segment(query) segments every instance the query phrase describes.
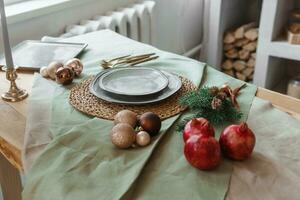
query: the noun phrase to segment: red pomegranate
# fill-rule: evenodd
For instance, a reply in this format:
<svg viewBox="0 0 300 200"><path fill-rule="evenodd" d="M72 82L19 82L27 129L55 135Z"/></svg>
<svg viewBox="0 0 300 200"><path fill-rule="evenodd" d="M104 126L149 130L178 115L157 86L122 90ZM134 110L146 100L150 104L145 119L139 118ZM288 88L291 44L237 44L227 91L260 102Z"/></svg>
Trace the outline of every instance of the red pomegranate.
<svg viewBox="0 0 300 200"><path fill-rule="evenodd" d="M185 143L190 137L190 136L195 135L205 134L206 135L213 136L213 138L215 134L213 126L211 125L207 119L203 118L195 118L191 120L185 125L185 127L183 133L183 138Z"/></svg>
<svg viewBox="0 0 300 200"><path fill-rule="evenodd" d="M216 168L219 164L221 160L221 153L220 146L217 140L213 137L208 135L202 135L204 134L200 135L192 135L187 141L184 147L184 154L186 158L187 161L193 166L202 170L210 170Z"/></svg>
<svg viewBox="0 0 300 200"><path fill-rule="evenodd" d="M242 123L239 125L231 125L225 128L222 132L220 136L219 142L221 147L221 149L225 156L235 160L244 160L250 157L255 145L255 136L253 132L248 127L246 123Z"/></svg>

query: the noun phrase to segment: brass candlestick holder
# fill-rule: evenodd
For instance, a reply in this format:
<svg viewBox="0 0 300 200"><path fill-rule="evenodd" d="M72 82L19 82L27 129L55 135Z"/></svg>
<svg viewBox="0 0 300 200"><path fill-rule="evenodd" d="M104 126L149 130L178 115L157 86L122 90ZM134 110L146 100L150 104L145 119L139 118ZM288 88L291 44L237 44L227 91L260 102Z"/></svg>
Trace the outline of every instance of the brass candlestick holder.
<svg viewBox="0 0 300 200"><path fill-rule="evenodd" d="M24 99L28 96L28 92L27 94L26 90L20 89L18 88L16 82L17 76L16 69L6 68L6 78L9 82L10 80L10 86L9 91L5 93L1 96L4 101L11 102L16 102L20 101Z"/></svg>

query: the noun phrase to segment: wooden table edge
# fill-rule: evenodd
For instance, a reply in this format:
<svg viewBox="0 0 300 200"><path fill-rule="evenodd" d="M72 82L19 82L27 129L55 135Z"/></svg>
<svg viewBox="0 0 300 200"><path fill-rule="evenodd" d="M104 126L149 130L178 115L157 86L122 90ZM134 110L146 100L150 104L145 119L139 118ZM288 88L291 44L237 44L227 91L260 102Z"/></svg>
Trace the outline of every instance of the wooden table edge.
<svg viewBox="0 0 300 200"><path fill-rule="evenodd" d="M256 96L260 98L271 102L273 106L279 109L280 110L285 112L289 114L295 118L299 120L300 120L300 99L297 99L293 97L276 92L264 88L260 88L260 86L257 91Z"/></svg>
<svg viewBox="0 0 300 200"><path fill-rule="evenodd" d="M21 154L22 156L21 150L16 147L13 145L7 142L4 138L0 137L0 151L3 156L17 169L21 172L23 172L23 168Z"/></svg>

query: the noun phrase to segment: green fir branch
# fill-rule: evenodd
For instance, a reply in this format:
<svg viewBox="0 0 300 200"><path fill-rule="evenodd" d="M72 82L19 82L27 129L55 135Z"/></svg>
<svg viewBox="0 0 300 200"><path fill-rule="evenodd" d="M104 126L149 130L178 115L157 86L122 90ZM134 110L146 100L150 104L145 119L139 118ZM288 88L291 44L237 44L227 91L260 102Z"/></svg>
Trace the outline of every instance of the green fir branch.
<svg viewBox="0 0 300 200"><path fill-rule="evenodd" d="M180 99L180 104L184 106L188 106L193 115L189 117L184 119L178 124L177 128L178 132L183 130L186 123L193 118L197 118L201 117L205 118L211 122L212 124L217 125L224 123L226 121L234 122L240 120L242 116L242 114L239 110L235 108L229 98L222 100L222 103L218 109L212 109L211 103L212 103L214 96L210 92L210 88L206 86L197 91L191 92L187 94Z"/></svg>

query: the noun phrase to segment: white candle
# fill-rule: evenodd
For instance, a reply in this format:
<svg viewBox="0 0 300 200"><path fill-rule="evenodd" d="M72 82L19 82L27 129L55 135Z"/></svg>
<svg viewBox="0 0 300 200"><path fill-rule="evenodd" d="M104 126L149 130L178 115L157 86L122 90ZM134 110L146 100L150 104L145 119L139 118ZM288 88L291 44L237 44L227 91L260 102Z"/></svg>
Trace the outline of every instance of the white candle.
<svg viewBox="0 0 300 200"><path fill-rule="evenodd" d="M0 12L1 16L2 34L2 38L4 46L4 51L6 63L6 67L11 69L15 68L14 67L11 50L10 45L8 32L6 18L4 5L4 1L2 0L0 0Z"/></svg>

